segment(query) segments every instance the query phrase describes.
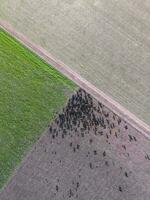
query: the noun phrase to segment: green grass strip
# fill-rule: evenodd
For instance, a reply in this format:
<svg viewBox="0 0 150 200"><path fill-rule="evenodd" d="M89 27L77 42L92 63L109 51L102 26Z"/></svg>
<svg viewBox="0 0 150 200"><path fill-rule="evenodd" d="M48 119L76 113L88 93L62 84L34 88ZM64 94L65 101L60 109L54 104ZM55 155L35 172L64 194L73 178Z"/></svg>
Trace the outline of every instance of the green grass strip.
<svg viewBox="0 0 150 200"><path fill-rule="evenodd" d="M23 157L35 142L40 134L41 134L53 118L55 112L59 111L65 104L69 95L77 88L74 83L69 80L52 67L47 64L40 58L21 44L7 33L0 28L0 188L2 187L12 173L15 167L19 164Z"/></svg>

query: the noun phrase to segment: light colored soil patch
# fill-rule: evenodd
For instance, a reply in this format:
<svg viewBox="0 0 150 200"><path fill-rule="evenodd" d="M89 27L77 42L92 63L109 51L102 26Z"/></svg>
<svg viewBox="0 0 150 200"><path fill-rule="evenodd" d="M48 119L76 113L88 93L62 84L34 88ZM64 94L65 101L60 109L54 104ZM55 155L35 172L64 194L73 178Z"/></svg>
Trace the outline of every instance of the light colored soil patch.
<svg viewBox="0 0 150 200"><path fill-rule="evenodd" d="M52 124L47 132L34 147L32 151L25 160L12 179L0 194L0 199L7 200L24 200L28 199L33 200L65 200L69 199L90 200L97 200L101 199L106 200L143 200L150 200L150 141L148 140L131 126L94 99L81 89L77 94L73 95L67 106Z"/></svg>
<svg viewBox="0 0 150 200"><path fill-rule="evenodd" d="M99 88L132 112L150 125L150 111L150 69L149 65L150 61L149 51L150 41L149 37L150 33L150 4L148 1L136 0L124 0L120 1L108 0L53 0L28 0L24 1L20 0L1 0L0 13L0 18L7 20L18 30L52 54Z"/></svg>
<svg viewBox="0 0 150 200"><path fill-rule="evenodd" d="M148 138L150 138L150 126L149 126L120 104L107 95L92 84L88 81L86 80L66 65L59 60L55 58L49 53L46 50L34 43L27 37L22 34L16 30L7 22L3 20L0 20L0 26L10 34L14 36L15 37L28 48L29 48L51 65L52 65L59 71L67 77L75 82L76 84L84 89L99 101L101 102L107 107L123 119L129 123L140 132L146 136Z"/></svg>

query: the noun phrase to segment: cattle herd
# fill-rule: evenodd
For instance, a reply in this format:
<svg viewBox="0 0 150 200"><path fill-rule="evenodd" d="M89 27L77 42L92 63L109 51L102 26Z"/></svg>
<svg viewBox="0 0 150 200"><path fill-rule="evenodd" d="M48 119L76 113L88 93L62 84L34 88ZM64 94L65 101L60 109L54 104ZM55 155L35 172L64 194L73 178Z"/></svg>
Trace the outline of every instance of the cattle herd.
<svg viewBox="0 0 150 200"><path fill-rule="evenodd" d="M19 169L17 173L12 179L0 195L0 199L7 200L24 200L28 199L39 200L95 200L150 200L150 142L137 130L95 99L83 89L78 89L70 98L65 108L60 112L49 126L47 131L43 134L35 145L25 161Z"/></svg>
<svg viewBox="0 0 150 200"><path fill-rule="evenodd" d="M86 163L86 166L83 167L93 170L87 173L95 173L94 171L101 171L100 179L103 178L102 173L106 180L108 176L112 176L112 177L117 184L114 190L118 191L119 194L127 193L134 177L133 168L126 163L133 161L133 165L141 159L141 156L147 163L150 159L150 157L144 148L142 152L141 144L138 140L140 137L138 132L132 127L118 116L96 100L92 96L82 89L79 89L69 100L67 105L60 114L59 113L54 122L49 128L49 131L51 139L51 144L56 142L58 146L62 144L56 141L64 140L69 150L65 151L72 151L72 159L74 159L73 153L76 154L85 154L86 160L80 158L80 162ZM81 172L80 179L76 182L76 186L73 190L71 187L68 191L68 198L78 198L78 191L82 182L80 181L82 174ZM59 190L59 186L56 184L56 195ZM116 180L120 176L121 181L116 181ZM63 157L60 161L60 163L63 163ZM105 183L107 188L107 180ZM141 148L139 152L138 148ZM128 179L132 179L128 182ZM89 174L86 175L90 177ZM90 182L93 184L93 181ZM99 183L101 182L99 179ZM67 158L67 152L66 155Z"/></svg>

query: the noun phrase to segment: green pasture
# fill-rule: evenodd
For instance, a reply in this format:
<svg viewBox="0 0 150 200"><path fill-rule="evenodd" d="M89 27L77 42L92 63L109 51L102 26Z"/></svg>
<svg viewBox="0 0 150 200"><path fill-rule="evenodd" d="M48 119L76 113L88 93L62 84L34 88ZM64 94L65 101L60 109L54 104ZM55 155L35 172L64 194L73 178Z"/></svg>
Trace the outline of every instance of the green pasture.
<svg viewBox="0 0 150 200"><path fill-rule="evenodd" d="M40 58L9 35L0 28L0 189L12 173L14 169L20 162L30 148L52 120L55 113L59 111L65 104L69 95L76 89L76 85L62 75L51 66L46 63Z"/></svg>

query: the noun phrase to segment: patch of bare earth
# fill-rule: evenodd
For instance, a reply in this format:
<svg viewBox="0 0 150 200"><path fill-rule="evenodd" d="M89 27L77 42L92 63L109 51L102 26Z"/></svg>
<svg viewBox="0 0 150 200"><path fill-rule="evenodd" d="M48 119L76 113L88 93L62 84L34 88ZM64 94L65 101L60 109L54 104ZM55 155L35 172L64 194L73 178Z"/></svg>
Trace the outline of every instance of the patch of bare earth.
<svg viewBox="0 0 150 200"><path fill-rule="evenodd" d="M55 120L49 128L47 132L37 143L34 148L20 168L0 194L0 199L5 200L65 200L69 199L90 200L150 200L150 142L145 137L132 127L103 105L95 100L88 94L84 90L80 89L70 99L67 105Z"/></svg>

